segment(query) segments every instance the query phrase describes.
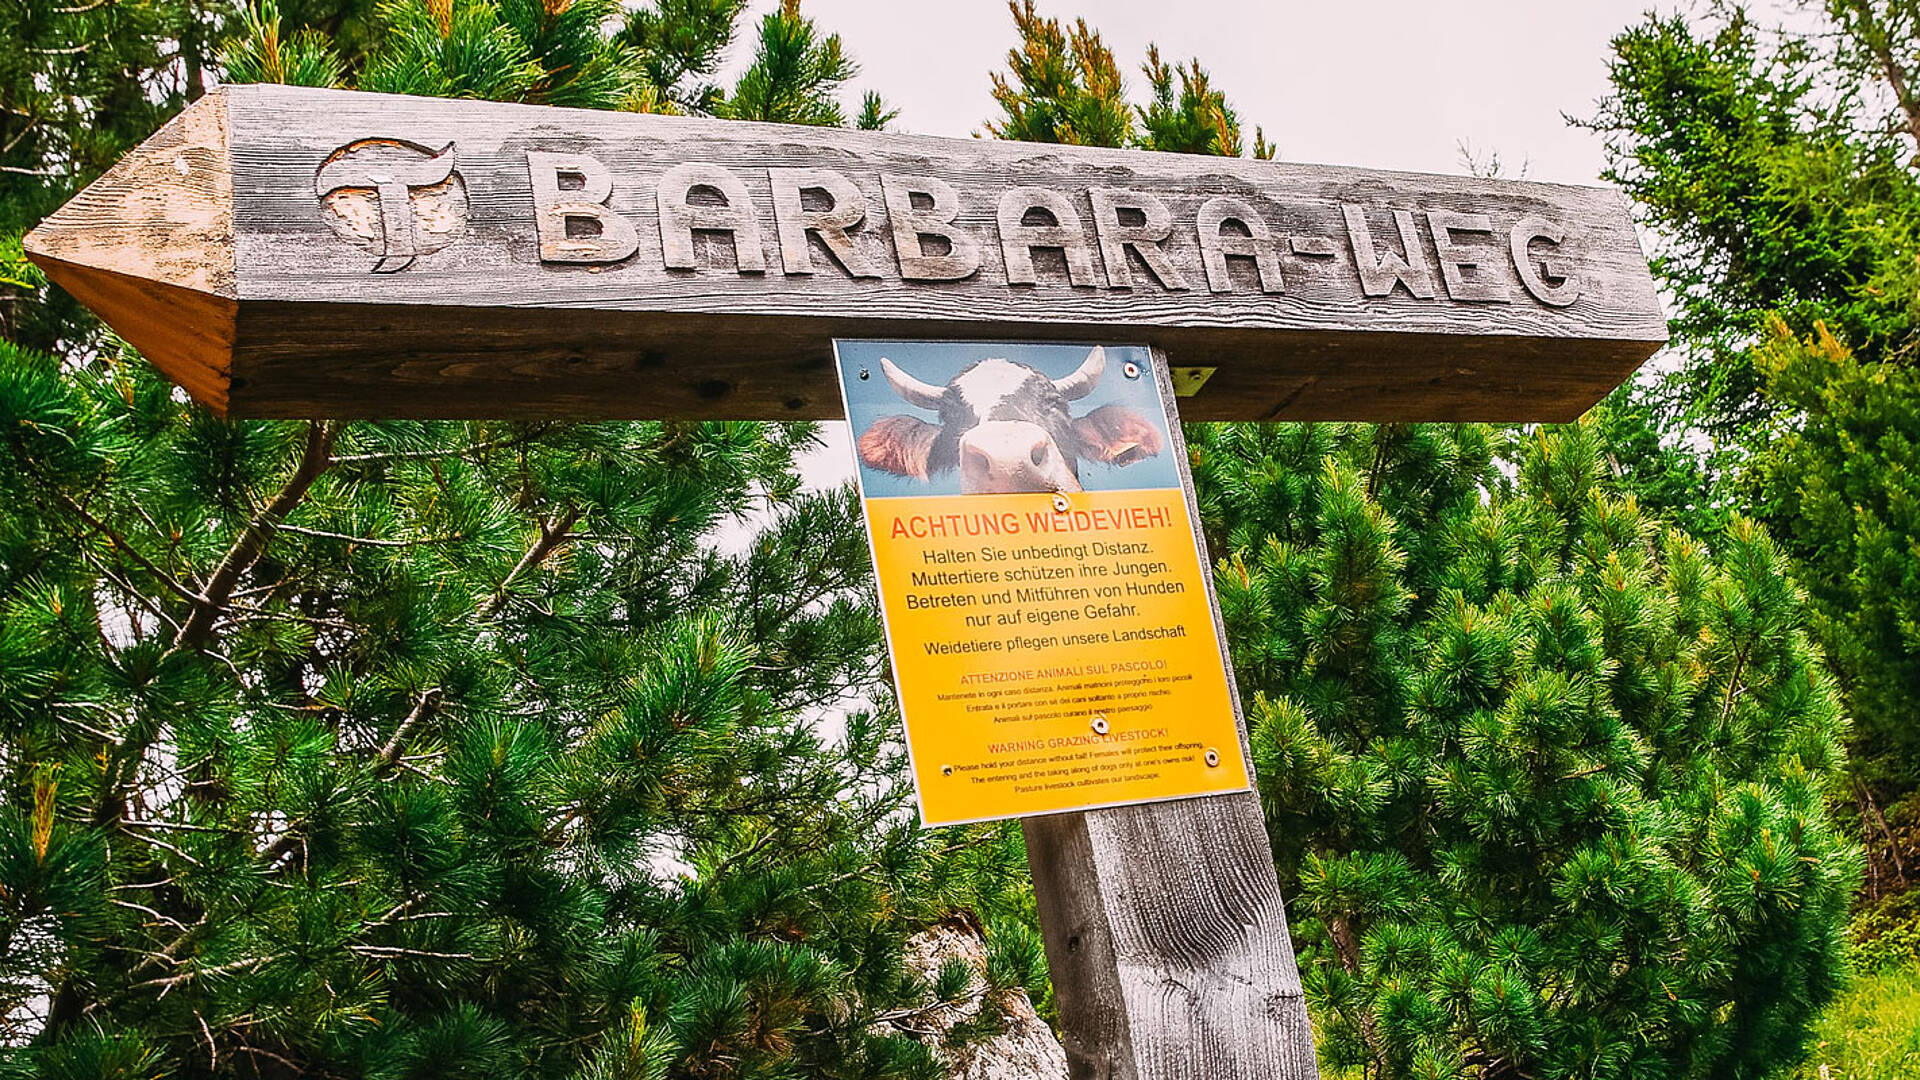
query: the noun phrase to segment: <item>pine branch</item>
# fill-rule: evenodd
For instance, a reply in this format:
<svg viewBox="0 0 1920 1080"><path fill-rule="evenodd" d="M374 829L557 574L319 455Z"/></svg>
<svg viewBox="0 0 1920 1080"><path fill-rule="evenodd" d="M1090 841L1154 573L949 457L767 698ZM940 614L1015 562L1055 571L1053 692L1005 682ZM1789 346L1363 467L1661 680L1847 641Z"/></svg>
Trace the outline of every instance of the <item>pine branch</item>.
<svg viewBox="0 0 1920 1080"><path fill-rule="evenodd" d="M853 880L859 879L885 867L886 863L881 859L874 859L861 866L833 877L812 883L797 890L796 896L822 889L829 889ZM972 845L972 841L960 841L924 854L923 859L932 860L956 853Z"/></svg>
<svg viewBox="0 0 1920 1080"><path fill-rule="evenodd" d="M268 542L285 517L301 502L311 485L329 466L331 448L344 426L338 421L309 423L305 448L291 477L276 497L258 512L236 539L208 579L199 602L195 604L175 641L162 660L184 651L198 648L211 638L216 624L239 581L264 552Z"/></svg>
<svg viewBox="0 0 1920 1080"><path fill-rule="evenodd" d="M206 1040L209 1052L209 1063L210 1071L218 1071L218 1050L212 1034L199 1010L195 1010L194 1015Z"/></svg>
<svg viewBox="0 0 1920 1080"><path fill-rule="evenodd" d="M540 536L476 612L476 620L483 622L491 621L504 609L515 583L547 558L560 546L583 513L579 508L570 507L552 522L539 522ZM407 743L423 723L444 694L441 687L431 687L419 694L413 707L378 753L374 770L378 774L383 774L398 766Z"/></svg>
<svg viewBox="0 0 1920 1080"><path fill-rule="evenodd" d="M307 819L303 817L291 820L273 842L262 849L259 855L260 864L264 867L271 867L304 840L304 834L300 831L307 823Z"/></svg>
<svg viewBox="0 0 1920 1080"><path fill-rule="evenodd" d="M1350 976L1358 980L1360 976L1361 964L1358 941L1355 935L1348 915L1341 913L1328 918L1329 937L1342 968ZM1362 1039L1378 1073L1384 1075L1387 1070L1387 1051L1371 1009L1362 1004L1359 1010L1359 1026Z"/></svg>
<svg viewBox="0 0 1920 1080"><path fill-rule="evenodd" d="M250 973L277 961L290 957L293 953L284 951L262 957L246 958L210 967L198 968L176 975L157 978L129 985L122 992L107 999L102 1005L110 1005L133 992L158 988L161 992L159 996L163 998L175 987L193 982L208 976L246 971Z"/></svg>
<svg viewBox="0 0 1920 1080"><path fill-rule="evenodd" d="M234 602L229 605L229 611L247 622L270 621L291 621L328 629L351 632L361 628L342 620L304 614L298 612L268 609L256 605Z"/></svg>
<svg viewBox="0 0 1920 1080"><path fill-rule="evenodd" d="M0 150L0 156L10 152L40 125L40 118L36 116L30 118L30 122L11 138Z"/></svg>
<svg viewBox="0 0 1920 1080"><path fill-rule="evenodd" d="M292 475L278 494L241 531L214 572L207 578L205 587L190 600L190 610L173 642L159 660L162 664L186 650L204 651L232 667L228 659L205 649L242 576L259 559L279 523L296 507L328 464L331 447L345 425L338 421L309 423L305 446ZM158 728L139 736L130 732L105 752L107 758L93 816L95 825L107 825L120 816L140 764Z"/></svg>
<svg viewBox="0 0 1920 1080"><path fill-rule="evenodd" d="M762 851L775 837L775 833L770 831L764 833L748 847L731 853L716 864L705 876L709 879L717 879L735 864L750 858Z"/></svg>
<svg viewBox="0 0 1920 1080"><path fill-rule="evenodd" d="M891 1010L875 1014L872 1018L872 1025L887 1024L920 1035L938 1035L938 1032L914 1026L915 1022L949 1011L964 1011L966 1006L982 1001L994 988L982 980L978 988L954 1000L935 1000L925 1005Z"/></svg>
<svg viewBox="0 0 1920 1080"><path fill-rule="evenodd" d="M128 822L122 820L120 824L122 828L130 837L172 853L192 865L198 867L203 867L202 863L173 844L145 834L132 831Z"/></svg>
<svg viewBox="0 0 1920 1080"><path fill-rule="evenodd" d="M177 966L180 962L180 954L193 939L198 930L206 925L206 917L204 914L198 921L157 952L145 954L147 958L129 972L130 975L137 975L150 968L162 963Z"/></svg>
<svg viewBox="0 0 1920 1080"><path fill-rule="evenodd" d="M1740 684L1752 645L1748 644L1737 651L1735 662L1727 680L1727 688L1718 726L1721 734L1724 738L1740 688Z"/></svg>
<svg viewBox="0 0 1920 1080"><path fill-rule="evenodd" d="M238 835L242 830L230 827L207 826L155 820L136 820L128 819L122 823L129 827L169 829L219 835Z"/></svg>
<svg viewBox="0 0 1920 1080"><path fill-rule="evenodd" d="M1903 889L1907 886L1908 882L1898 842L1892 833L1884 816L1866 784L1856 776L1854 780L1857 801L1862 807L1870 812L1870 816L1887 842L1887 846Z"/></svg>
<svg viewBox="0 0 1920 1080"><path fill-rule="evenodd" d="M139 991L158 988L162 998L176 987L207 976L244 971L251 972L294 955L293 951L282 951L262 957L245 958L214 966L197 968L175 975L155 978L132 984L82 1010L83 1015L112 1005ZM159 962L179 964L178 954L206 922L204 917L158 953L148 953L148 959L130 972L135 975ZM469 954L446 954L354 943L344 939L335 943L352 953L423 956L450 959L477 959ZM360 936L395 923L420 897L416 895L396 905L380 917L361 926L349 936ZM448 913L422 913L419 918L443 916ZM345 888L358 882L341 882L336 887Z"/></svg>
<svg viewBox="0 0 1920 1080"><path fill-rule="evenodd" d="M240 1043L237 1048L241 1052L251 1055L263 1056L276 1062L288 1069L292 1075L299 1075L308 1072L308 1066L293 1061L277 1053L260 1048L247 1043ZM256 1065L256 1076L259 1074Z"/></svg>
<svg viewBox="0 0 1920 1080"><path fill-rule="evenodd" d="M511 589L518 579L544 561L567 537L572 527L583 514L579 508L570 507L552 523L540 522L541 537L531 546L490 597L475 613L479 621L489 621L498 615L510 599Z"/></svg>
<svg viewBox="0 0 1920 1080"><path fill-rule="evenodd" d="M541 536L523 556L495 591L476 611L476 617L483 621L491 619L504 607L513 584L549 556L559 546L582 515L581 510L570 508L552 523L541 522ZM443 694L442 687L432 687L421 691L409 712L386 743L382 745L374 765L375 775L383 775L398 766L407 743L425 722ZM274 841L261 850L259 857L262 866L272 866L301 843L305 819L292 820ZM169 946L169 953L185 944L187 938L183 937Z"/></svg>
<svg viewBox="0 0 1920 1080"><path fill-rule="evenodd" d="M1902 66L1886 27L1876 16L1871 5L1864 0L1849 0L1845 7L1856 20L1856 37L1867 50L1878 65L1906 121L1906 131L1920 152L1920 103L1909 84L1907 72Z"/></svg>
<svg viewBox="0 0 1920 1080"><path fill-rule="evenodd" d="M506 437L478 442L457 448L408 451L374 452L357 454L337 455L332 460L337 465L433 460L457 456L464 457L493 449L508 448L529 444L548 432L547 426L543 425L532 430L521 432Z"/></svg>
<svg viewBox="0 0 1920 1080"><path fill-rule="evenodd" d="M343 947L356 954L377 957L410 957L449 960L478 960L474 954L466 953L450 953L393 946L359 945L349 944Z"/></svg>
<svg viewBox="0 0 1920 1080"><path fill-rule="evenodd" d="M427 717L431 709L441 699L442 691L438 686L420 692L410 713L396 728L388 742L382 746L376 762L375 773L383 773L391 769L399 762L406 743Z"/></svg>
<svg viewBox="0 0 1920 1080"><path fill-rule="evenodd" d="M190 604L205 604L206 596L188 588L173 575L159 566L141 552L108 523L92 514L65 492L55 490L53 494L63 507L108 541L115 550L119 551L152 576L173 593Z"/></svg>
<svg viewBox="0 0 1920 1080"><path fill-rule="evenodd" d="M144 913L157 921L171 926L179 932L185 932L189 929L184 923L155 909L139 903L116 898L108 900L112 905Z"/></svg>
<svg viewBox="0 0 1920 1080"><path fill-rule="evenodd" d="M458 541L464 537L453 536L425 537L399 540L375 538L340 533L283 523L278 527L282 531L322 539L332 539L365 546L391 548L407 548L417 546Z"/></svg>
<svg viewBox="0 0 1920 1080"><path fill-rule="evenodd" d="M126 597L141 609L151 614L159 621L166 624L177 635L180 624L171 618L157 601L148 596L112 568L101 562L95 554L82 546L79 552L89 565L104 578L119 588ZM130 617L129 621L137 632L140 627ZM105 632L103 625L101 634L104 640Z"/></svg>

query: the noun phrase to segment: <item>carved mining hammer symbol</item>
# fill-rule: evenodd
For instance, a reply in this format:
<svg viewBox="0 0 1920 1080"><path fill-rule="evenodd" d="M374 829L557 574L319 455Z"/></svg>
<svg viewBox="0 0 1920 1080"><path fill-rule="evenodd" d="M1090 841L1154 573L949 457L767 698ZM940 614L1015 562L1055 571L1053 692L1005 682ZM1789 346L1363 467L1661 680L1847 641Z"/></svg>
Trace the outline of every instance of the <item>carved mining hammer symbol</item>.
<svg viewBox="0 0 1920 1080"><path fill-rule="evenodd" d="M350 144L335 153L318 171L315 183L316 194L323 200L340 189L373 189L376 193L382 228L382 255L373 268L374 273L393 273L408 268L419 254L410 192L446 182L453 173L455 159L453 142L436 151L398 140L370 139Z"/></svg>

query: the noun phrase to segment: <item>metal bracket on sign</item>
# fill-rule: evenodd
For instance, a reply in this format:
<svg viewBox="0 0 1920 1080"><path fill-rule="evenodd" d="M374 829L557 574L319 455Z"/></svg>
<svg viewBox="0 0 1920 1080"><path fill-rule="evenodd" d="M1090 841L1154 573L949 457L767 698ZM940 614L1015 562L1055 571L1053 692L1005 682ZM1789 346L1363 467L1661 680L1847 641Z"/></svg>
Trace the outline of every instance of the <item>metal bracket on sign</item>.
<svg viewBox="0 0 1920 1080"><path fill-rule="evenodd" d="M1170 374L1176 397L1194 397L1218 369L1214 367L1171 367Z"/></svg>

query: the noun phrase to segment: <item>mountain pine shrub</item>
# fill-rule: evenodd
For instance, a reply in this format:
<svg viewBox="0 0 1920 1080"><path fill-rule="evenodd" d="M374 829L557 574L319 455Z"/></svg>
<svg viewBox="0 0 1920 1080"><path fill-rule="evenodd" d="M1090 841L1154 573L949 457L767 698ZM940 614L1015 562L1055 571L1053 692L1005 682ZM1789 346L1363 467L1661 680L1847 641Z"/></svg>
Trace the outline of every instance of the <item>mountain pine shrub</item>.
<svg viewBox="0 0 1920 1080"><path fill-rule="evenodd" d="M1613 489L1590 426L1547 427L1523 438L1480 426L1295 424L1190 428L1205 527L1221 562L1216 576L1249 720L1255 761L1327 1066L1362 1065L1377 1077L1756 1077L1798 1053L1813 1015L1843 981L1845 915L1859 876L1858 859L1825 807L1842 767L1843 712L1803 626L1804 597L1767 534L1744 518L1706 543L1667 529Z"/></svg>

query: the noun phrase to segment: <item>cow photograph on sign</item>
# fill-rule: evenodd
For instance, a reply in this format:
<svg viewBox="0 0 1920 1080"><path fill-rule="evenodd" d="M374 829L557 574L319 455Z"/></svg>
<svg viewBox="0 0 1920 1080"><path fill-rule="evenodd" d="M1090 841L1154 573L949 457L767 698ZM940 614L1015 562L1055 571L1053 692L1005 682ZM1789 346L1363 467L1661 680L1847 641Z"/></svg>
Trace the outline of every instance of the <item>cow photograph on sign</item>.
<svg viewBox="0 0 1920 1080"><path fill-rule="evenodd" d="M912 344L901 354L912 357L920 376L885 354L884 343L840 343L841 364L859 365L854 380L844 383L865 489L871 494L911 491L918 494L1065 492L1116 486L1172 486L1178 482L1168 462L1117 476L1115 469L1160 458L1170 441L1151 375L1147 349L1037 345L998 350L978 344ZM918 483L888 480L887 475Z"/></svg>
<svg viewBox="0 0 1920 1080"><path fill-rule="evenodd" d="M1649 14L1643 0L1273 3L1238 0L18 0L0 4L0 1080L1914 1080L1920 1058L1920 0L1717 0Z"/></svg>

